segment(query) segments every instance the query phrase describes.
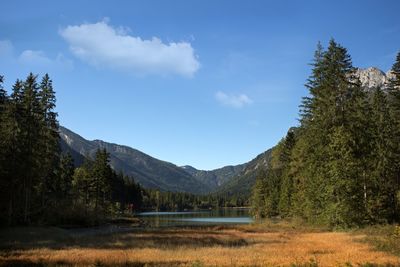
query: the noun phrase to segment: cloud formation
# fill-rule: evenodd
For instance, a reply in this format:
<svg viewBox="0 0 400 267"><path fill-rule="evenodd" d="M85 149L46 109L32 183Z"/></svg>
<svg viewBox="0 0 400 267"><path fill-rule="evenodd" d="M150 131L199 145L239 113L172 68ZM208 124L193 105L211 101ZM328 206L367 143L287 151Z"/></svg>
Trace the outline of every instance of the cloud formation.
<svg viewBox="0 0 400 267"><path fill-rule="evenodd" d="M22 52L18 58L18 59L21 63L28 64L35 64L44 65L51 64L51 60L47 57L43 51L26 50Z"/></svg>
<svg viewBox="0 0 400 267"><path fill-rule="evenodd" d="M241 108L252 103L253 103L252 99L250 98L245 94L241 94L237 95L229 94L223 93L225 92L218 91L215 95L216 100L222 104L226 106L229 106L235 108Z"/></svg>
<svg viewBox="0 0 400 267"><path fill-rule="evenodd" d="M60 35L68 42L71 52L78 58L87 63L97 67L122 70L130 73L143 74L176 74L189 77L193 76L200 66L194 51L190 43L186 42L176 42L164 43L157 37L147 40L127 34L130 31L125 28L115 28L109 25L104 19L103 21L92 24L87 23L75 26L68 26L60 31Z"/></svg>
<svg viewBox="0 0 400 267"><path fill-rule="evenodd" d="M4 62L8 62L13 64L17 64L18 66L30 68L30 70L39 68L54 69L54 68L61 69L69 69L69 70L73 68L73 62L69 59L65 58L60 52L55 58L48 57L43 51L37 50L30 50L30 49L22 51L19 55L15 51L13 43L9 40L0 40L0 58Z"/></svg>

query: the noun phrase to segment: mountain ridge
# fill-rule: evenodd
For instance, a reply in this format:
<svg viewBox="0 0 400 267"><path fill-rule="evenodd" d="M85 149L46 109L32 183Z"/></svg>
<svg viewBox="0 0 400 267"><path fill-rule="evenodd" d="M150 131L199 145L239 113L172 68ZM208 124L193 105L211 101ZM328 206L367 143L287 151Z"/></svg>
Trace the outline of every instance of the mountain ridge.
<svg viewBox="0 0 400 267"><path fill-rule="evenodd" d="M60 144L62 151L70 153L74 159L76 166L80 166L86 158L94 159L97 149L106 149L110 155L110 164L114 170L121 171L125 174L131 176L138 182L145 187L158 189L166 191L197 193L210 193L218 190L218 188L242 171L247 163L236 165L229 165L213 170L200 170L188 165L180 167L167 161L160 160L132 147L104 141L98 139L88 140L67 128L60 126Z"/></svg>
<svg viewBox="0 0 400 267"><path fill-rule="evenodd" d="M140 151L130 147L106 142L101 140L96 140L90 141L85 139L81 136L64 127L60 126L60 136L62 140L69 148L83 156L93 159L97 150L105 148L110 154L110 165L117 171L122 171L125 175L132 176L134 179L145 187L177 192L179 191L193 193L205 193L212 190L207 185L195 179L182 169L174 164L156 159Z"/></svg>

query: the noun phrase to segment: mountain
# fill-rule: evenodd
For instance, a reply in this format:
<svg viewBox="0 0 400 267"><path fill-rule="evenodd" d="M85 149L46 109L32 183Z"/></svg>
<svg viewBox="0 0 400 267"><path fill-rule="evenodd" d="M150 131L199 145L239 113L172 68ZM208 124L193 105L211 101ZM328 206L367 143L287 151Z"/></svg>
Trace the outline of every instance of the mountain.
<svg viewBox="0 0 400 267"><path fill-rule="evenodd" d="M135 180L145 187L150 188L155 188L166 191L198 193L204 193L212 191L213 188L199 180L183 169L171 163L156 159L142 152L127 146L109 143L99 140L89 141L64 127L60 127L61 146L63 150L71 153L73 157L82 160L78 155L84 156L92 159L99 148L105 148L110 154L110 163L114 170L121 171L125 174L134 177Z"/></svg>
<svg viewBox="0 0 400 267"><path fill-rule="evenodd" d="M370 67L365 69L359 68L357 69L355 74L360 80L363 87L370 90L371 89L379 86L383 88L388 83L389 79L393 77L393 74L389 71L386 73L379 69L375 67Z"/></svg>
<svg viewBox="0 0 400 267"><path fill-rule="evenodd" d="M85 156L84 156L75 150L71 148L63 138L60 138L60 147L63 154L69 153L72 157L73 158L75 167L79 167L80 166L84 163L85 159Z"/></svg>
<svg viewBox="0 0 400 267"><path fill-rule="evenodd" d="M232 166L227 166L217 169L209 171L202 170L198 170L191 166L186 165L181 167L183 169L198 180L202 182L212 188L217 188L229 181L233 177L234 177L244 170L247 164L248 163Z"/></svg>
<svg viewBox="0 0 400 267"><path fill-rule="evenodd" d="M249 197L251 193L252 187L254 186L258 172L262 169L266 169L271 158L272 149L268 149L268 150L260 154L255 158L246 164L244 169L237 175L229 180L218 189L217 193L219 193L231 196L236 195L240 195L245 197Z"/></svg>

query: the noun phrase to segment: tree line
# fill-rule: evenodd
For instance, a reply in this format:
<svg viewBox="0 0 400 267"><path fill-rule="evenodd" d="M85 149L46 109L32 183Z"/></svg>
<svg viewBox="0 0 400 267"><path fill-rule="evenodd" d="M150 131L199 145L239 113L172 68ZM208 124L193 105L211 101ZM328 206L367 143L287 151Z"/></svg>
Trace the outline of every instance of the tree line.
<svg viewBox="0 0 400 267"><path fill-rule="evenodd" d="M300 125L289 130L286 136L273 150L271 159L266 170L260 171L252 194L252 214L257 217L299 217L310 223L326 225L334 227L349 227L376 223L399 222L400 218L400 52L397 56L391 71L392 75L386 86L369 89L364 88L355 73L351 58L346 49L332 39L327 49L318 44L312 65L312 72L306 83L310 95L303 98L300 108Z"/></svg>
<svg viewBox="0 0 400 267"><path fill-rule="evenodd" d="M45 74L39 83L37 76L31 73L25 80L16 80L9 96L3 85L3 76L0 77L0 224L7 225L39 223L81 223L88 224L97 223L108 216L135 209L139 209L142 203L142 188L134 182L133 178L125 176L121 173L117 174L109 165L109 154L104 150L97 151L95 159L88 159L80 168L75 168L71 155L61 153L56 107L56 97L49 75Z"/></svg>
<svg viewBox="0 0 400 267"><path fill-rule="evenodd" d="M165 192L154 189L147 189L143 191L143 200L142 209L145 210L168 211L198 210L201 209L214 209L232 207L239 207L248 206L248 200L245 198L220 194L197 195L183 192Z"/></svg>

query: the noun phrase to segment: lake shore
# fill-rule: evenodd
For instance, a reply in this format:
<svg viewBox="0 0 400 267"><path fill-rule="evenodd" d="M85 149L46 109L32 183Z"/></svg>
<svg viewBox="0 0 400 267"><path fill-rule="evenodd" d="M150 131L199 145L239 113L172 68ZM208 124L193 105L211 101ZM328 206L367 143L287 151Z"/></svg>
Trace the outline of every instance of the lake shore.
<svg viewBox="0 0 400 267"><path fill-rule="evenodd" d="M72 230L50 227L24 227L1 229L0 234L0 266L357 266L369 264L376 264L371 266L400 266L400 259L394 255L386 252L378 251L369 243L365 242L373 234L360 231L336 232L315 228L311 228L284 223L264 223L262 224L219 226L204 226L176 228L150 229L134 227L124 232L115 232L80 235L74 234Z"/></svg>

